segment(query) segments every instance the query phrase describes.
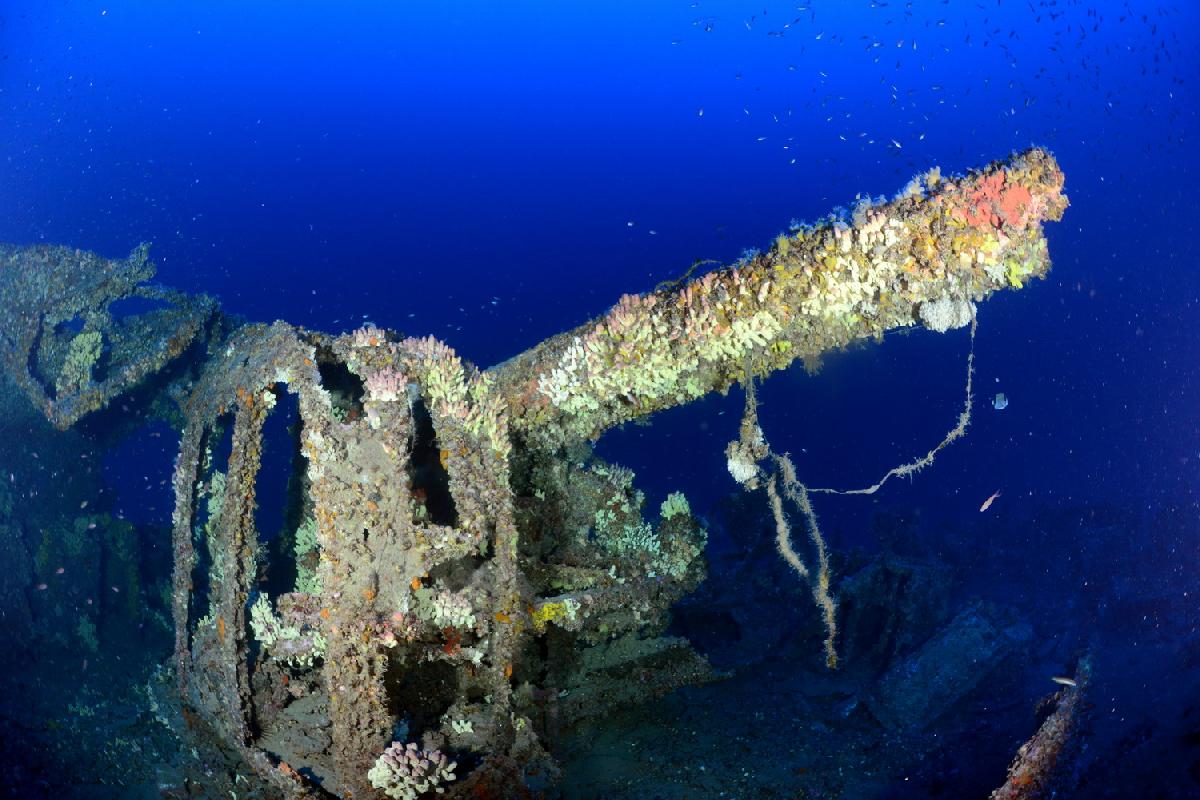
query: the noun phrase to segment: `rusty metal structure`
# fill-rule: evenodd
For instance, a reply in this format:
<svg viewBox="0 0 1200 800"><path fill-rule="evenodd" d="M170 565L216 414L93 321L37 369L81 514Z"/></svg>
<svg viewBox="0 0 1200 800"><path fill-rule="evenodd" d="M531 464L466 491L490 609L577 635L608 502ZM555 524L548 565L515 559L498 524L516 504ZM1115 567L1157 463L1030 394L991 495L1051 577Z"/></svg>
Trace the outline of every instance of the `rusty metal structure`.
<svg viewBox="0 0 1200 800"><path fill-rule="evenodd" d="M1070 771L1062 767L1068 763L1071 749L1077 747L1077 735L1085 716L1085 697L1091 678L1091 656L1085 655L1079 659L1073 679L1057 678L1061 688L1044 701L1049 710L1037 732L1020 747L1010 766L1004 783L990 794L989 800L1034 800L1066 795L1076 788L1072 785Z"/></svg>
<svg viewBox="0 0 1200 800"><path fill-rule="evenodd" d="M67 426L155 372L197 342L198 372L161 388L178 400L183 424L173 484L175 666L181 699L200 732L235 752L281 797L413 797L435 787L450 797L519 797L526 787L553 785L556 766L547 746L564 725L717 675L686 641L665 635L671 605L703 580L705 531L680 494L649 515L629 471L594 458L589 443L617 425L769 373L908 325L939 331L965 326L990 292L1021 287L1050 268L1042 222L1059 219L1066 206L1062 174L1050 154L1035 148L961 177L920 176L896 198L781 234L766 252L644 295L627 295L606 314L489 370L476 369L439 341L368 328L337 336L278 323L206 328L216 304L141 285L153 274L143 248L121 263L63 248L4 248L0 292L8 317L0 343L5 367L56 425ZM291 447L285 522L280 532L256 529L266 424L273 413L286 415ZM132 295L169 304L128 320L112 317L110 304Z"/></svg>
<svg viewBox="0 0 1200 800"><path fill-rule="evenodd" d="M278 324L243 328L232 338L191 395L175 478L175 577L176 655L181 692L222 740L236 745L250 765L289 796L304 796L313 786L301 773L319 777L322 791L337 796L372 796L367 774L394 732L397 694L409 696L404 715L445 721L426 736L426 747L490 754L537 773L554 769L538 740L547 702L564 723L599 710L600 692L620 692L619 683L584 686L583 674L643 668L654 672L638 694L659 692L710 676L706 663L680 640L643 638L647 628L664 626L667 607L699 578L698 546L677 580L607 570L599 564L520 566L518 517L529 517L511 488L507 418L485 375L463 364L448 347L432 339L396 339L374 329L334 338ZM253 519L264 422L285 391L299 398L299 453L305 462L298 516L315 523L315 550L308 553L320 592L290 592L274 599L290 646L265 647L249 616L263 563ZM531 653L530 637L545 634L550 621L563 632L547 658ZM605 639L585 665L564 638L597 638ZM699 532L691 517L658 532L678 543ZM206 564L207 615L197 621L197 563ZM223 471L212 455L224 428L232 430L231 455ZM561 698L537 697L533 681L556 673ZM297 705L329 723L318 731L298 731ZM609 481L599 477L594 495L602 504ZM200 521L202 497L213 515ZM214 505L214 481L224 484Z"/></svg>
<svg viewBox="0 0 1200 800"><path fill-rule="evenodd" d="M0 340L0 363L33 404L59 429L66 429L87 414L103 408L181 355L199 336L217 308L215 302L205 295L193 296L149 283L156 271L148 257L149 245L138 246L125 260L109 260L92 253L61 246L16 247L0 243L0 307L4 308ZM123 301L141 301L143 306L137 314L119 315L113 305Z"/></svg>

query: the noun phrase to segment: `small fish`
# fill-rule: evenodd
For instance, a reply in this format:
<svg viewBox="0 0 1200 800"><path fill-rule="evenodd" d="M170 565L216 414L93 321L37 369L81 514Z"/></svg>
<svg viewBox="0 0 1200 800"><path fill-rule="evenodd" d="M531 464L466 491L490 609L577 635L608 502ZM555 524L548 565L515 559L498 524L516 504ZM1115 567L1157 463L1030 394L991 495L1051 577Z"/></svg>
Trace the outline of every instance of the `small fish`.
<svg viewBox="0 0 1200 800"><path fill-rule="evenodd" d="M39 591L43 591L47 589L48 585L45 583L40 583L36 585L36 589Z"/></svg>
<svg viewBox="0 0 1200 800"><path fill-rule="evenodd" d="M65 567L60 566L56 569L55 574L57 575L61 575L65 573Z"/></svg>
<svg viewBox="0 0 1200 800"><path fill-rule="evenodd" d="M985 500L978 510L981 512L987 511L998 497L1001 495L1001 491L997 490Z"/></svg>
<svg viewBox="0 0 1200 800"><path fill-rule="evenodd" d="M1078 687L1077 681L1070 677L1058 676L1052 676L1051 680L1056 683L1064 686L1073 687Z"/></svg>
<svg viewBox="0 0 1200 800"><path fill-rule="evenodd" d="M992 405L995 410L1003 410L1008 407L1009 401L1005 394L1002 392L995 395Z"/></svg>

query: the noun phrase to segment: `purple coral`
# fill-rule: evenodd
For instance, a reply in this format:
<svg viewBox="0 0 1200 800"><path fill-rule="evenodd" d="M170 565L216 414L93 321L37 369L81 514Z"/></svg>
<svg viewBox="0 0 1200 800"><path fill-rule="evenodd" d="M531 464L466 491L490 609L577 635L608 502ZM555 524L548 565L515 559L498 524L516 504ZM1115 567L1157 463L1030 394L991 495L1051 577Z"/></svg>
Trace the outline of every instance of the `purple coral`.
<svg viewBox="0 0 1200 800"><path fill-rule="evenodd" d="M414 743L393 742L379 757L367 776L373 786L389 797L398 800L416 800L422 793L432 790L439 794L445 792L440 783L454 781L455 762L449 762L445 755L438 750L422 750Z"/></svg>

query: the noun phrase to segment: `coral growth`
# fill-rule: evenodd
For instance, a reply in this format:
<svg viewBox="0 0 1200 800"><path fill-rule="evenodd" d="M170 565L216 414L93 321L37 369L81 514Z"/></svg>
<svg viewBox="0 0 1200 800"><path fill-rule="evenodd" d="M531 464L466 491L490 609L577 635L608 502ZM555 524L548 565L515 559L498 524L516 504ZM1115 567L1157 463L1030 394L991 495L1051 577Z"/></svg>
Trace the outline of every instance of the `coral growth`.
<svg viewBox="0 0 1200 800"><path fill-rule="evenodd" d="M395 800L415 800L422 794L431 790L439 794L445 792L441 784L454 780L455 762L449 762L445 755L436 750L422 750L414 743L404 744L395 741L379 757L367 775L372 786Z"/></svg>
<svg viewBox="0 0 1200 800"><path fill-rule="evenodd" d="M778 237L768 253L749 253L733 265L641 295L625 295L605 314L491 370L512 414L513 427L531 444L551 450L571 441L595 438L614 425L727 388L746 377L763 375L802 359L809 365L818 363L822 354L860 339L877 339L889 330L922 322L938 332L967 324L969 307L997 289L1021 288L1027 278L1044 274L1049 264L1040 222L1059 218L1066 206L1061 173L1048 153L1033 149L970 175L949 179L929 172L890 202L861 201L850 219L836 215L810 227L799 226ZM730 461L740 479L752 476L745 461Z"/></svg>
<svg viewBox="0 0 1200 800"><path fill-rule="evenodd" d="M919 314L922 321L928 329L938 333L943 333L949 330L964 327L970 323L974 315L974 307L969 301L947 297L938 299L922 304L919 308Z"/></svg>
<svg viewBox="0 0 1200 800"><path fill-rule="evenodd" d="M197 338L205 338L219 329L205 326L217 309L214 300L202 295L190 296L148 283L156 271L150 259L148 243L136 247L127 259L111 260L69 247L52 246L16 247L0 244L0 329L6 334L0 340L0 364L32 402L57 428L65 429L85 415L102 408L181 355ZM111 306L118 301L133 297L164 303L166 307L131 315L113 314ZM100 380L96 374L102 356L106 375ZM74 326L82 321L82 332ZM53 397L47 390L53 384Z"/></svg>
<svg viewBox="0 0 1200 800"><path fill-rule="evenodd" d="M1025 226L1033 201L1033 196L1029 189L1017 182L1006 180L1009 174L1001 170L982 177L973 189L967 192L964 204L953 209L952 213L955 219L977 228L990 226L998 228L1003 224L1018 228Z"/></svg>
<svg viewBox="0 0 1200 800"><path fill-rule="evenodd" d="M369 400L380 402L395 402L406 395L407 379L401 371L393 369L382 369L369 374L365 381L365 386Z"/></svg>
<svg viewBox="0 0 1200 800"><path fill-rule="evenodd" d="M281 612L277 614L272 610L269 600L261 594L252 606L250 625L256 639L275 658L297 667L312 667L316 660L324 656L327 642L311 609L312 600L306 595L288 594L280 597L278 604Z"/></svg>
<svg viewBox="0 0 1200 800"><path fill-rule="evenodd" d="M79 392L93 382L93 372L101 356L103 341L102 333L95 331L85 331L74 337L69 344L67 354L56 382L56 396L65 396Z"/></svg>

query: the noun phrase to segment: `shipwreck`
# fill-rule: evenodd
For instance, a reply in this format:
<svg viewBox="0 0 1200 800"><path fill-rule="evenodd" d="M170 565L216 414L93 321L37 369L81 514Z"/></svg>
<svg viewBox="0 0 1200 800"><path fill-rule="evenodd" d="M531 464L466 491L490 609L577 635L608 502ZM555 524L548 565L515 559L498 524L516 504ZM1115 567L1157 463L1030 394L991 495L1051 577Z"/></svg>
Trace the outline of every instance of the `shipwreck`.
<svg viewBox="0 0 1200 800"><path fill-rule="evenodd" d="M286 324L239 323L224 316L215 300L158 287L145 245L119 261L59 246L0 246L0 361L16 384L53 424L62 429L136 391L179 430L173 522L174 686L192 735L241 759L268 791L287 798L414 798L429 790L460 798L522 796L518 791L554 785L556 766L547 744L564 725L714 677L714 669L684 639L665 635L672 605L705 579L705 530L681 493L647 510L630 471L594 458L590 445L612 428L789 367L901 328L920 326L938 332L973 326L977 303L1045 275L1051 264L1042 226L1064 212L1063 175L1050 153L1034 148L961 176L921 174L890 201L862 201L851 211L782 232L762 253L619 300L607 313L485 370L475 367L442 342L370 327L336 335ZM808 503L804 489L770 453L749 405L739 438L728 450L730 475L743 484L768 488L773 506ZM256 531L256 486L263 468L264 427L273 414L287 414L291 452L283 530ZM828 663L837 664L836 585L814 526L811 545L798 545L781 529L778 548L812 592L827 629ZM130 302L145 304L134 314L113 311Z"/></svg>

